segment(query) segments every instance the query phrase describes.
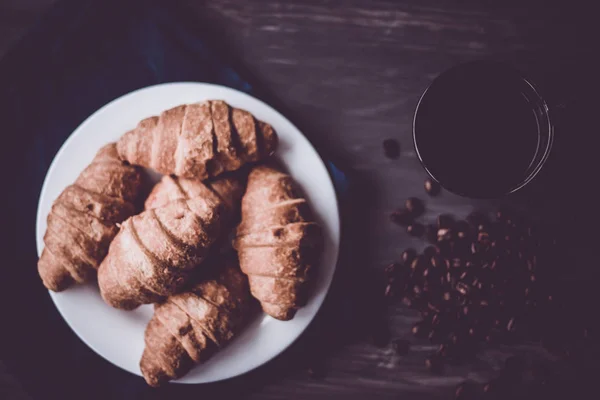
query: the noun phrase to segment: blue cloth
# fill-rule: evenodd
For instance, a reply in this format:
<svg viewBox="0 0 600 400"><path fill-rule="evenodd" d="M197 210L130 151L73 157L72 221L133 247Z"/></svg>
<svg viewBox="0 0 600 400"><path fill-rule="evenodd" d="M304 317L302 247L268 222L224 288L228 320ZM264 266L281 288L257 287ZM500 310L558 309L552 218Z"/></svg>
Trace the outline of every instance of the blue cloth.
<svg viewBox="0 0 600 400"><path fill-rule="evenodd" d="M1 325L0 356L34 398L75 398L134 399L172 392L149 392L142 379L118 369L91 351L66 326L37 277L34 227L37 202L44 177L56 152L73 130L94 111L115 98L142 87L171 81L197 81L221 84L265 98L214 50L217 44L184 9L168 1L69 0L59 3L5 56L0 65L0 111L3 129L3 158L7 193L3 194L4 210L9 210L3 229L3 254L7 254L0 279L3 313ZM345 175L329 161L327 165L341 194L347 187ZM178 395L198 395L193 386L171 385L166 391L177 391Z"/></svg>

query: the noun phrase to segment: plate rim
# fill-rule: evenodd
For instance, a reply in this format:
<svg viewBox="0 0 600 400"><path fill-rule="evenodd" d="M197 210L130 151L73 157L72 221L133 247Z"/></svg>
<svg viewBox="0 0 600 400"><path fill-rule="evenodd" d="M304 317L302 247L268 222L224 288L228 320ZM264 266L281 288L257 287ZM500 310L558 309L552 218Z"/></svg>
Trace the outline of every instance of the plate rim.
<svg viewBox="0 0 600 400"><path fill-rule="evenodd" d="M38 240L37 230L38 222L46 216L41 215L42 203L48 190L49 178L57 167L57 160L61 158L69 145L86 127L94 117L115 104L125 100L142 92L155 90L167 86L196 86L200 89L207 87L233 92L259 104L291 126L315 153L326 174L328 182L333 193L334 200L336 221L331 227L336 233L337 239L332 247L333 257L331 277L324 288L324 295L312 314L308 317L305 325L292 334L290 340L277 351L270 356L253 365L245 371L234 375L221 377L201 382L190 382L179 378L169 382L176 384L203 384L227 380L242 376L266 364L287 350L308 328L312 323L324 304L330 293L331 286L335 277L338 265L342 238L342 226L338 194L330 172L321 154L299 128L284 115L268 103L250 94L227 86L211 83L188 81L176 81L157 84L143 87L124 94L108 102L87 116L68 136L54 156L44 178L37 205L36 218L36 248L39 258L43 244L43 239L41 245ZM49 295L56 309L71 331L88 347L98 355L114 366L135 376L144 377L137 371L131 371L123 366L117 364L108 358L77 331L58 305L56 298L57 293L48 290Z"/></svg>

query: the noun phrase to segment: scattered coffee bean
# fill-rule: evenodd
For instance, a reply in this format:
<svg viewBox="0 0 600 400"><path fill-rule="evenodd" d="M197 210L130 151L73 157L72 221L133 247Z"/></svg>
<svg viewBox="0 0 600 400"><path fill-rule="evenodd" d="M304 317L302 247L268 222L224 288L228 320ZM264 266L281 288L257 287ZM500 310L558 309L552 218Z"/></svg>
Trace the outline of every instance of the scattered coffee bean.
<svg viewBox="0 0 600 400"><path fill-rule="evenodd" d="M424 255L418 255L418 256L414 258L410 265L410 267L413 272L413 273L417 273L417 271L421 271L428 266L428 263Z"/></svg>
<svg viewBox="0 0 600 400"><path fill-rule="evenodd" d="M494 379L484 384L483 388L483 392L487 395L496 395L502 392L502 388L500 380Z"/></svg>
<svg viewBox="0 0 600 400"><path fill-rule="evenodd" d="M437 227L434 225L430 224L426 226L425 233L425 239L430 243L435 244L439 241L437 240L438 236L437 235L438 231Z"/></svg>
<svg viewBox="0 0 600 400"><path fill-rule="evenodd" d="M419 338L422 338L428 336L430 329L430 327L423 321L421 321L414 324L411 330L413 335Z"/></svg>
<svg viewBox="0 0 600 400"><path fill-rule="evenodd" d="M397 339L392 342L392 344L393 348L397 355L403 356L407 355L410 349L410 342L407 340L401 339Z"/></svg>
<svg viewBox="0 0 600 400"><path fill-rule="evenodd" d="M469 225L467 221L462 220L455 223L454 228L456 232L456 236L460 239L467 239L469 236L470 229Z"/></svg>
<svg viewBox="0 0 600 400"><path fill-rule="evenodd" d="M442 229L438 229L437 234L437 241L439 242L450 241L452 238L452 233L450 229L444 228L440 228Z"/></svg>
<svg viewBox="0 0 600 400"><path fill-rule="evenodd" d="M385 139L383 142L383 152L387 158L392 158L390 159L394 160L401 156L400 155L400 144L397 140L393 139Z"/></svg>
<svg viewBox="0 0 600 400"><path fill-rule="evenodd" d="M477 328L473 327L471 327L470 329L469 327L468 333L469 337L473 338L471 339L476 339L479 337L479 333Z"/></svg>
<svg viewBox="0 0 600 400"><path fill-rule="evenodd" d="M435 354L429 356L425 361L426 368L431 372L435 374L439 374L443 372L443 369L444 365L441 357Z"/></svg>
<svg viewBox="0 0 600 400"><path fill-rule="evenodd" d="M400 265L396 263L391 263L385 267L384 272L385 275L388 280L389 281L396 278L398 275L400 267Z"/></svg>
<svg viewBox="0 0 600 400"><path fill-rule="evenodd" d="M502 207L496 210L496 217L498 221L506 222L507 221L511 220L514 214L509 209L505 207Z"/></svg>
<svg viewBox="0 0 600 400"><path fill-rule="evenodd" d="M454 219L451 215L445 214L440 214L437 219L437 223L438 229L452 229L454 225Z"/></svg>
<svg viewBox="0 0 600 400"><path fill-rule="evenodd" d="M429 332L428 337L428 338L431 343L437 344L442 342L444 338L444 331L440 328L434 328Z"/></svg>
<svg viewBox="0 0 600 400"><path fill-rule="evenodd" d="M404 250L402 254L401 255L401 262L402 260L403 265L410 265L417 255L416 251L411 248L407 248L409 249Z"/></svg>
<svg viewBox="0 0 600 400"><path fill-rule="evenodd" d="M427 178L424 183L424 187L426 192L431 196L436 196L440 193L441 189L441 186L437 182L430 178Z"/></svg>
<svg viewBox="0 0 600 400"><path fill-rule="evenodd" d="M414 218L416 218L420 216L424 213L425 209L425 207L423 201L415 197L411 197L406 200L405 204L405 208L412 214Z"/></svg>
<svg viewBox="0 0 600 400"><path fill-rule="evenodd" d="M384 295L386 299L390 300L395 297L394 283L388 283L385 288Z"/></svg>
<svg viewBox="0 0 600 400"><path fill-rule="evenodd" d="M447 267L447 260L442 257L441 256L436 254L430 258L431 265L435 268L438 269L442 269Z"/></svg>
<svg viewBox="0 0 600 400"><path fill-rule="evenodd" d="M517 329L515 318L510 318L507 324L506 328L507 332L511 333L515 333Z"/></svg>
<svg viewBox="0 0 600 400"><path fill-rule="evenodd" d="M412 213L406 209L400 209L395 211L390 215L390 219L392 222L402 226L407 226L411 224L414 220L414 217Z"/></svg>
<svg viewBox="0 0 600 400"><path fill-rule="evenodd" d="M466 283L462 282L458 282L456 285L456 290L461 294L465 296L469 294L471 288Z"/></svg>
<svg viewBox="0 0 600 400"><path fill-rule="evenodd" d="M465 381L458 385L455 390L455 400L468 400L476 398L476 393L475 386L473 383Z"/></svg>
<svg viewBox="0 0 600 400"><path fill-rule="evenodd" d="M412 236L415 237L420 237L423 235L424 231L424 227L422 224L418 223L413 223L407 227L407 233Z"/></svg>
<svg viewBox="0 0 600 400"><path fill-rule="evenodd" d="M385 156L391 159L397 159L400 155L400 146L399 142L394 139L385 139L383 142L383 147Z"/></svg>
<svg viewBox="0 0 600 400"><path fill-rule="evenodd" d="M423 250L423 254L424 254L426 258L431 259L431 258L439 253L439 248L438 248L435 246L428 246Z"/></svg>

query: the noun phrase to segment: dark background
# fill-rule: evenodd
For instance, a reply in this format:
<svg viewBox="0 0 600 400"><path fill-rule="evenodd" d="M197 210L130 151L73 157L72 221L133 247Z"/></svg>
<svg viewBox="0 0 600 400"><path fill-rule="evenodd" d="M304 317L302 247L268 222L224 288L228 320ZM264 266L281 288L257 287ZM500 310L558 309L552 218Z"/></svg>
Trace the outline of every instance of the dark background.
<svg viewBox="0 0 600 400"><path fill-rule="evenodd" d="M416 159L411 140L412 115L419 96L437 74L460 62L489 57L515 64L533 80L551 105L556 126L556 141L550 161L539 178L519 194L497 201L470 201L446 193L428 201L427 221L443 211L463 216L475 208L490 209L499 203L509 203L556 228L571 254L563 268L597 275L598 261L593 255L598 236L597 190L598 72L597 18L589 4L577 2L523 1L516 2L416 0L282 1L238 0L188 1L189 17L207 32L212 45L257 88L257 93L293 120L326 157L334 161L349 177L354 187L344 204L344 239L353 250L342 258L332 292L317 320L299 342L274 361L247 375L227 382L191 388L173 385L162 391L147 390L140 379L131 377L86 349L57 317L50 301L40 306L3 298L2 307L7 311L0 320L4 347L11 348L5 367L0 359L0 380L12 387L14 376L34 398L72 397L135 398L157 398L164 395L307 399L354 398L448 398L453 386L466 377L481 381L492 375L509 349L483 353L474 365L451 369L443 377L433 377L424 371L423 360L433 347L417 341L410 355L399 361L389 348L376 348L369 339L372 309L368 276L399 256L404 247L423 245L389 222L389 214L410 195L425 196L422 186L425 174ZM41 183L19 174L20 166L36 155L36 143L18 141L21 127L8 125L2 132L4 151L2 164L9 181L3 187L3 197L22 196L24 206L36 203ZM9 50L56 1L52 0L0 0L0 63L14 56ZM397 304L387 311L393 337L409 337L408 330L417 315ZM15 243L11 230L30 229L33 217L26 221L9 219L14 210L4 207L8 223L2 229L3 248L31 249L33 244ZM306 353L323 353L327 377L314 381L306 377ZM0 93L14 80L47 68L42 62L0 77ZM402 157L392 161L383 157L382 140L395 137L402 144ZM2 269L34 268L34 255L23 254L2 264ZM61 335L49 337L35 325L36 318L41 328L51 320ZM34 282L18 290L39 293L44 290ZM1 389L0 398L17 396L18 389ZM111 35L111 17L103 13L106 35ZM40 143L51 148L48 163L61 142ZM536 348L522 347L515 351L538 355ZM595 293L590 293L589 302L597 302Z"/></svg>

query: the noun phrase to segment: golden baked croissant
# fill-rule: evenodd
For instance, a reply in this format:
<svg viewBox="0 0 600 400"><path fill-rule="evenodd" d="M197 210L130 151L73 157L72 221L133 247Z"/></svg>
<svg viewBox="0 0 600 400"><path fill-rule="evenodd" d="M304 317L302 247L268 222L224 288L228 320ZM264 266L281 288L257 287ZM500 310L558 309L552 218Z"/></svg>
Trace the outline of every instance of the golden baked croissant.
<svg viewBox="0 0 600 400"><path fill-rule="evenodd" d="M277 135L269 124L256 120L249 112L231 107L223 101L213 100L178 106L163 112L159 115L144 119L132 130L128 132L118 141L117 148L122 158L133 164L149 167L163 174L174 174L181 177L201 180L219 175L223 172L236 170L246 163L262 159L272 154L277 146Z"/></svg>
<svg viewBox="0 0 600 400"><path fill-rule="evenodd" d="M98 151L92 162L79 176L73 185L68 186L55 201L47 218L47 230L44 237L45 246L38 263L38 271L44 285L49 289L55 291L62 291L75 282L80 283L88 281L94 276L99 265L106 255L111 241L118 232L117 224L134 214L135 210L134 201L142 184L139 170L122 161L118 156L115 143L104 146Z"/></svg>
<svg viewBox="0 0 600 400"><path fill-rule="evenodd" d="M222 232L224 220L228 219L226 204L216 196L210 197L199 196L189 199L181 199L170 202L161 207L150 209L128 219L122 224L121 229L110 245L108 254L100 266L98 273L98 282L103 299L111 306L122 309L132 309L142 304L153 303L179 291L188 279L192 271L204 260L210 248Z"/></svg>
<svg viewBox="0 0 600 400"><path fill-rule="evenodd" d="M158 386L170 380L183 376L196 364L203 362L235 336L248 319L253 301L249 293L247 279L240 271L235 257L220 257L215 261L214 277L202 281L193 285L187 291L167 298L165 302L155 305L154 314L145 331L145 347L140 363L140 368L147 383L152 386Z"/></svg>
<svg viewBox="0 0 600 400"><path fill-rule="evenodd" d="M264 311L273 317L282 320L292 319L297 309L305 304L307 284L310 270L316 262L322 246L322 238L320 226L315 222L306 200L302 196L296 184L290 176L268 166L258 166L253 169L248 178L247 188L242 201L242 219L237 229L234 245L237 251L242 271L248 275L251 293L259 300Z"/></svg>

